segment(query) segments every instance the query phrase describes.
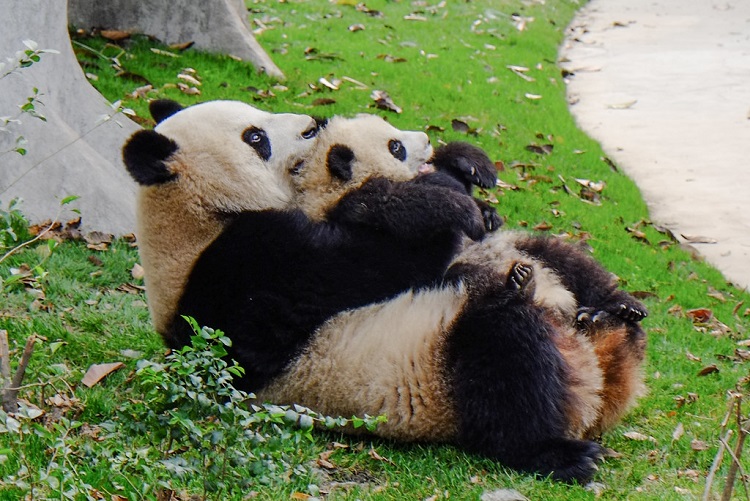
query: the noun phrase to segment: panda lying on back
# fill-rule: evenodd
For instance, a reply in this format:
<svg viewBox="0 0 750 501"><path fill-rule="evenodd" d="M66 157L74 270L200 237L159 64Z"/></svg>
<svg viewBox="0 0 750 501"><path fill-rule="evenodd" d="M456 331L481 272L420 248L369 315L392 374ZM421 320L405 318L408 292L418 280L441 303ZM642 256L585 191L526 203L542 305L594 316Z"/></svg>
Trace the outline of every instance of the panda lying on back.
<svg viewBox="0 0 750 501"><path fill-rule="evenodd" d="M646 342L638 321L647 313L640 303L616 286L615 280L590 257L563 241L514 233L496 233L468 246L456 257L441 286L404 294L392 300L339 314L321 327L300 357L293 360L281 376L258 393L258 397L280 403L299 403L329 415L386 414L390 419L375 431L377 435L400 440L447 441L500 460L509 466L566 480L588 481L593 474L600 447L588 439L613 426L643 390L640 366ZM342 207L340 196L366 183L370 177L384 175L400 179L411 178L419 165L394 157L385 146L373 151L372 144L389 144L372 139L403 134L380 119L358 117L354 119L334 118L319 134L317 145L305 168L294 174L300 205L311 218L324 218L332 206ZM437 168L445 170L445 159L438 154ZM340 161L346 151L346 166Z"/></svg>
<svg viewBox="0 0 750 501"><path fill-rule="evenodd" d="M449 183L437 176L398 182L379 178L341 197L341 203L357 208L353 211L332 209L326 221L312 222L301 212L291 208L291 174L303 168L318 129L311 117L269 114L237 102L209 102L182 110L176 103L157 101L150 108L159 125L152 131L137 131L123 148L124 161L131 175L141 186L139 194L138 234L150 308L158 331L172 348L189 344L191 329L179 316L190 315L202 324L223 330L234 340L230 353L246 370L243 386L251 391L266 385L302 350L317 327L337 312L390 298L407 289L427 286L439 280L459 247L464 233L476 239L485 233L481 212L459 183ZM431 151L425 135L422 141L426 161Z"/></svg>

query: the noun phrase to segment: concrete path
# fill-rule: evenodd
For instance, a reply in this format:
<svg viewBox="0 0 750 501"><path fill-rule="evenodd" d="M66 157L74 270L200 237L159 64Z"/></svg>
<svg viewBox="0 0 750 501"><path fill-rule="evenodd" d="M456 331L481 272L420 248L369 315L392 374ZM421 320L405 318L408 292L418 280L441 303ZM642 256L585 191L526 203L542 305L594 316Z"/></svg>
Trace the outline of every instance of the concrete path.
<svg viewBox="0 0 750 501"><path fill-rule="evenodd" d="M582 129L600 142L609 156L636 182L649 206L653 220L671 229L679 237L704 237L716 243L692 243L693 247L722 272L728 280L742 288L750 288L750 0L593 0L578 13L560 54L566 69L574 72L568 88L572 111Z"/></svg>

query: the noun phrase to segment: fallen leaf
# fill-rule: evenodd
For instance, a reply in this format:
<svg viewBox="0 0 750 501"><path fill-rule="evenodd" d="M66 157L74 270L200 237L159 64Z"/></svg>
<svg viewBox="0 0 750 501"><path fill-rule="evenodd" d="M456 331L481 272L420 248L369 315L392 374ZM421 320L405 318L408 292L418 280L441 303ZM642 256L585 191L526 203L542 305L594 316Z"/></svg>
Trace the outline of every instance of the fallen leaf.
<svg viewBox="0 0 750 501"><path fill-rule="evenodd" d="M545 221L543 221L532 228L537 231L548 231L552 229L553 227L552 225Z"/></svg>
<svg viewBox="0 0 750 501"><path fill-rule="evenodd" d="M125 366L122 362L114 362L116 363L96 364L89 367L81 382L86 386L90 388L97 384L105 377L111 373Z"/></svg>
<svg viewBox="0 0 750 501"><path fill-rule="evenodd" d="M145 287L129 283L126 283L116 288L117 291L126 293L131 294L139 294L145 291Z"/></svg>
<svg viewBox="0 0 750 501"><path fill-rule="evenodd" d="M365 30L365 25L360 23L358 24L354 24L349 26L348 29L350 32L354 32L361 31Z"/></svg>
<svg viewBox="0 0 750 501"><path fill-rule="evenodd" d="M525 97L530 100L539 100L543 98L543 96L541 95L529 93L525 93Z"/></svg>
<svg viewBox="0 0 750 501"><path fill-rule="evenodd" d="M700 236L694 235L690 235L680 234L688 243L699 244L697 243L710 244L716 244L717 240L710 237Z"/></svg>
<svg viewBox="0 0 750 501"><path fill-rule="evenodd" d="M179 51L181 52L186 50L190 48L194 45L195 41L189 41L185 42L172 44L168 46L170 49Z"/></svg>
<svg viewBox="0 0 750 501"><path fill-rule="evenodd" d="M717 373L719 372L719 368L714 364L705 367L700 370L697 375L700 376L705 376L710 374Z"/></svg>
<svg viewBox="0 0 750 501"><path fill-rule="evenodd" d="M317 106L322 106L331 105L336 103L336 100L331 98L319 98L312 101L312 105Z"/></svg>
<svg viewBox="0 0 750 501"><path fill-rule="evenodd" d="M701 362L701 358L694 355L688 351L687 353L686 351L686 356L688 359L688 360L696 362Z"/></svg>
<svg viewBox="0 0 750 501"><path fill-rule="evenodd" d="M377 461L381 461L385 462L392 463L392 461L388 459L383 457L373 448L371 448L368 453L369 456L373 459Z"/></svg>
<svg viewBox="0 0 750 501"><path fill-rule="evenodd" d="M186 82L189 84L196 86L201 86L202 84L198 79L191 75L189 74L181 73L177 75L177 78Z"/></svg>
<svg viewBox="0 0 750 501"><path fill-rule="evenodd" d="M704 308L700 308L687 311L686 314L694 323L707 323L713 318L713 314L712 310Z"/></svg>
<svg viewBox="0 0 750 501"><path fill-rule="evenodd" d="M687 495L692 493L689 489L678 487L680 486L674 486L674 489L676 493L683 495Z"/></svg>
<svg viewBox="0 0 750 501"><path fill-rule="evenodd" d="M553 144L548 144L538 145L533 143L526 146L525 149L530 152L542 155L546 155L552 153L554 146Z"/></svg>
<svg viewBox="0 0 750 501"><path fill-rule="evenodd" d="M113 41L119 41L124 40L131 37L132 33L128 31L112 30L101 30L100 35L104 38Z"/></svg>
<svg viewBox="0 0 750 501"><path fill-rule="evenodd" d="M399 107L395 104L386 91L378 90L374 90L370 96L375 102L376 108L388 111L392 111L399 114L402 112L402 108Z"/></svg>
<svg viewBox="0 0 750 501"><path fill-rule="evenodd" d="M675 441L679 440L684 434L684 426L682 423L678 423L677 427L675 429L672 434L672 440Z"/></svg>
<svg viewBox="0 0 750 501"><path fill-rule="evenodd" d="M191 87L188 85L182 82L178 82L177 85L180 91L187 95L200 95L201 91L196 87L195 86Z"/></svg>
<svg viewBox="0 0 750 501"><path fill-rule="evenodd" d="M142 280L144 277L145 272L143 268L139 263L135 263L132 269L131 270L131 275L134 279L138 280Z"/></svg>
<svg viewBox="0 0 750 501"><path fill-rule="evenodd" d="M628 109L635 105L637 102L637 100L631 100L633 101L623 102L625 103L612 104L608 106L609 109L613 109L617 110Z"/></svg>
<svg viewBox="0 0 750 501"><path fill-rule="evenodd" d="M695 451L700 451L707 450L711 447L705 442L700 440L694 439L691 442L691 449Z"/></svg>
<svg viewBox="0 0 750 501"><path fill-rule="evenodd" d="M92 255L94 254L88 256L87 260L96 266L103 266L103 264L102 260L95 255Z"/></svg>
<svg viewBox="0 0 750 501"><path fill-rule="evenodd" d="M151 52L160 55L175 58L181 57L177 54L155 48L150 48Z"/></svg>
<svg viewBox="0 0 750 501"><path fill-rule="evenodd" d="M636 441L650 441L656 443L656 439L652 437L635 431L626 432L622 434L627 438Z"/></svg>

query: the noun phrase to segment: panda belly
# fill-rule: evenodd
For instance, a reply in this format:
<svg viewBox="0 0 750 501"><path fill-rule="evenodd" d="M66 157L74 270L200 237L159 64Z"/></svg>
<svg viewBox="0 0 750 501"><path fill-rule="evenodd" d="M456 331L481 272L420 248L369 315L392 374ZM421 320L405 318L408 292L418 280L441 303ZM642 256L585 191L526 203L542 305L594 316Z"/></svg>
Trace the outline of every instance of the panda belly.
<svg viewBox="0 0 750 501"><path fill-rule="evenodd" d="M407 292L389 301L342 313L332 318L317 331L311 343L283 374L256 394L260 400L281 404L298 403L324 415L347 417L369 415L386 415L388 422L379 425L374 433L385 438L406 441L450 441L455 439L457 422L444 356L446 339L455 320L460 314L468 297L463 285Z"/></svg>
<svg viewBox="0 0 750 501"><path fill-rule="evenodd" d="M516 248L517 239L529 237L518 232L506 231L498 231L489 234L481 241L471 241L466 239L464 247L454 260L454 263L465 263L491 265L498 272L503 273L510 268L514 262L520 261L532 266L536 284L534 295L534 301L539 305L556 314L561 319L575 318L578 305L575 297L571 291L567 290L556 273L537 260Z"/></svg>

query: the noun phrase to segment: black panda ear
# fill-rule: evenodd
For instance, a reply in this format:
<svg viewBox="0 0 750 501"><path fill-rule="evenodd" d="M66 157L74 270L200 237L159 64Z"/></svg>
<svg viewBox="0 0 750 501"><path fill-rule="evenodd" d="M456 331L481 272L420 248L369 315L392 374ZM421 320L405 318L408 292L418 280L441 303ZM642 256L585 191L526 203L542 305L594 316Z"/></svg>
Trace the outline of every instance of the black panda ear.
<svg viewBox="0 0 750 501"><path fill-rule="evenodd" d="M328 124L329 119L325 117L312 116L312 117L316 123L317 128L320 129L324 129Z"/></svg>
<svg viewBox="0 0 750 501"><path fill-rule="evenodd" d="M167 99L159 99L157 100L152 100L149 104L149 110L157 125L167 118L184 109L184 107L175 101Z"/></svg>
<svg viewBox="0 0 750 501"><path fill-rule="evenodd" d="M178 145L172 140L161 134L152 130L141 130L132 135L123 148L123 160L128 171L136 182L145 186L159 184L173 180L177 176L168 169L164 161L170 157L178 149Z"/></svg>
<svg viewBox="0 0 750 501"><path fill-rule="evenodd" d="M327 166L330 173L335 177L344 181L349 181L352 177L352 163L355 159L354 152L346 146L339 144L335 144L329 150L327 156Z"/></svg>

